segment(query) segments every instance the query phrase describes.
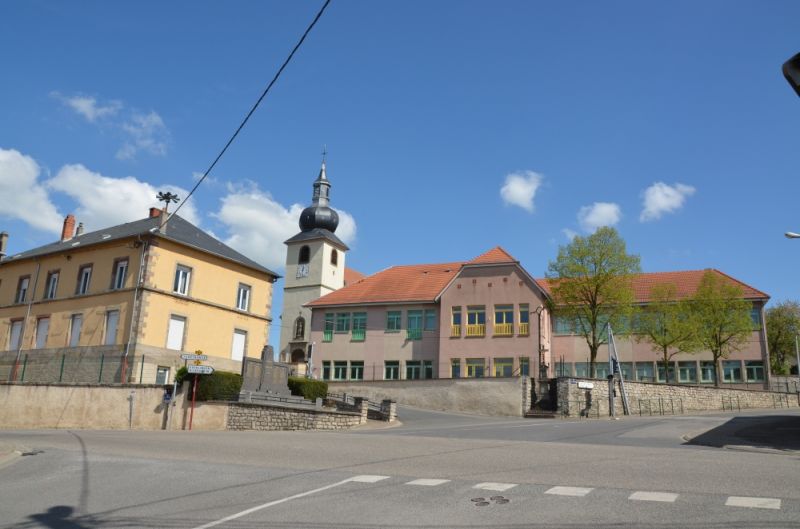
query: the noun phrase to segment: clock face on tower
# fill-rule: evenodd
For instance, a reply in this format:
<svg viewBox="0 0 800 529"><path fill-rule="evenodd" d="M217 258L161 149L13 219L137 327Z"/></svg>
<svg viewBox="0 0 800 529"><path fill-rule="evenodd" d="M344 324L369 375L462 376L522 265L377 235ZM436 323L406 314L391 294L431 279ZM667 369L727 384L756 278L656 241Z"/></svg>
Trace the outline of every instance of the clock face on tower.
<svg viewBox="0 0 800 529"><path fill-rule="evenodd" d="M309 267L308 263L303 263L305 264L301 264L297 265L296 278L300 278L307 277L309 272Z"/></svg>

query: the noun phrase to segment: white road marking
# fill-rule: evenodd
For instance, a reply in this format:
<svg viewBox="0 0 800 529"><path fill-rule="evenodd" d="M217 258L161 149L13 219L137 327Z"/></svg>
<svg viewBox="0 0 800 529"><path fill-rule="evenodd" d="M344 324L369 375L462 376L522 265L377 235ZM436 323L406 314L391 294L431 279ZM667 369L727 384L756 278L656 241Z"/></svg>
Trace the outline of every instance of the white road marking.
<svg viewBox="0 0 800 529"><path fill-rule="evenodd" d="M220 519L194 528L195 529L206 529L217 526L222 524L242 517L269 507L287 502L296 499L337 487L356 480L350 478L332 484L308 491L277 500L260 505ZM364 476L356 476L359 477L366 477Z"/></svg>
<svg viewBox="0 0 800 529"><path fill-rule="evenodd" d="M375 483L389 478L391 476L373 475L360 475L351 478L345 481L353 482L368 483Z"/></svg>
<svg viewBox="0 0 800 529"><path fill-rule="evenodd" d="M725 504L727 506L753 508L776 509L781 509L781 500L772 498L747 497L729 496Z"/></svg>
<svg viewBox="0 0 800 529"><path fill-rule="evenodd" d="M482 483L479 483L472 488L478 489L496 491L505 491L517 486L517 484L502 483L490 482L486 482Z"/></svg>
<svg viewBox="0 0 800 529"><path fill-rule="evenodd" d="M448 482L451 480L443 479L433 479L421 478L423 479L418 479L405 483L408 485L433 486L437 486Z"/></svg>
<svg viewBox="0 0 800 529"><path fill-rule="evenodd" d="M633 493L629 496L628 500L646 501L663 502L672 503L676 501L678 494L661 492L656 492L638 491Z"/></svg>
<svg viewBox="0 0 800 529"><path fill-rule="evenodd" d="M555 486L546 491L545 490L545 494L568 496L581 497L585 496L593 490L593 488L575 487L559 486Z"/></svg>

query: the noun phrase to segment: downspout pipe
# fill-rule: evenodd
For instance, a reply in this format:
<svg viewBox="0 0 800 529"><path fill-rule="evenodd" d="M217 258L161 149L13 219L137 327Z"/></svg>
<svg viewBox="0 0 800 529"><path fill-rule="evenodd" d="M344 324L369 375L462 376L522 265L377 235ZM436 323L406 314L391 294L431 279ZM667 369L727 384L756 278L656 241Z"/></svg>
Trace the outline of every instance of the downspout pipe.
<svg viewBox="0 0 800 529"><path fill-rule="evenodd" d="M125 348L123 358L120 383L125 384L129 353L133 342L134 332L134 326L139 308L139 300L140 290L144 274L144 267L146 252L149 245L148 241L142 240L141 236L137 236L137 241L141 246L140 260L136 282L134 290L134 297L131 309L131 314L129 328L128 339Z"/></svg>
<svg viewBox="0 0 800 529"><path fill-rule="evenodd" d="M16 377L19 365L19 362L23 345L29 317L30 317L32 306L36 292L41 265L40 261L36 258L36 270L35 272L33 286L30 292L29 300L27 305L26 314L21 328L18 346L12 374L10 378L11 382L16 381Z"/></svg>

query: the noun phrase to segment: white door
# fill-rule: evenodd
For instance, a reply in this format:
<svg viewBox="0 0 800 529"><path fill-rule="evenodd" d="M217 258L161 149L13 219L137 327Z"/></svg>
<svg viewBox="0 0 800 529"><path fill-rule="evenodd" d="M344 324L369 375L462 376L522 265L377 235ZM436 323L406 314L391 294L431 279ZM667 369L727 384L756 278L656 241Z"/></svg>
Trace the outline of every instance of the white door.
<svg viewBox="0 0 800 529"><path fill-rule="evenodd" d="M19 320L12 322L9 349L15 351L19 349L21 341L22 321Z"/></svg>
<svg viewBox="0 0 800 529"><path fill-rule="evenodd" d="M234 330L232 346L231 359L240 361L243 359L245 348L247 332L240 330Z"/></svg>
<svg viewBox="0 0 800 529"><path fill-rule="evenodd" d="M167 348L170 349L179 351L183 349L183 340L185 325L185 318L175 316L171 316L169 324L167 343Z"/></svg>
<svg viewBox="0 0 800 529"><path fill-rule="evenodd" d="M47 337L49 329L49 318L39 318L37 322L36 339L36 348L41 349L45 347L47 341Z"/></svg>
<svg viewBox="0 0 800 529"><path fill-rule="evenodd" d="M69 347L76 347L79 345L80 337L82 326L82 315L80 314L73 315L71 321L70 336Z"/></svg>
<svg viewBox="0 0 800 529"><path fill-rule="evenodd" d="M116 343L117 330L119 315L119 311L115 310L106 312L106 328L105 345L112 345Z"/></svg>

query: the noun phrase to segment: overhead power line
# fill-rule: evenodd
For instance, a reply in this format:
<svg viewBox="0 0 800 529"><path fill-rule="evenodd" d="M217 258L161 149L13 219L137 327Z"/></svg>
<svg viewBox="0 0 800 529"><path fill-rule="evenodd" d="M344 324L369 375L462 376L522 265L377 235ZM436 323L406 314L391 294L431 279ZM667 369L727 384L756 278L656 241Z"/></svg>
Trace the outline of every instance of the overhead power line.
<svg viewBox="0 0 800 529"><path fill-rule="evenodd" d="M171 219L189 199L211 172L215 166L236 138L280 76L313 28L321 17L331 0L326 0L299 40L267 86L223 148L185 198L169 216L167 220Z"/></svg>

